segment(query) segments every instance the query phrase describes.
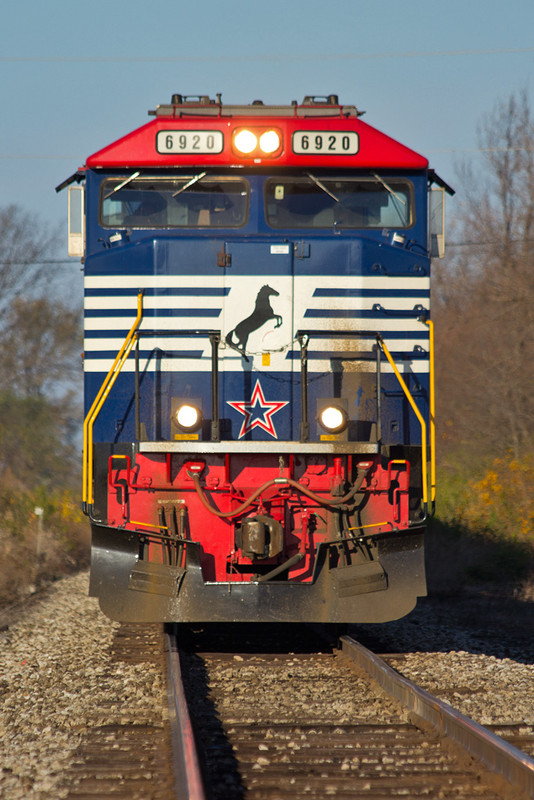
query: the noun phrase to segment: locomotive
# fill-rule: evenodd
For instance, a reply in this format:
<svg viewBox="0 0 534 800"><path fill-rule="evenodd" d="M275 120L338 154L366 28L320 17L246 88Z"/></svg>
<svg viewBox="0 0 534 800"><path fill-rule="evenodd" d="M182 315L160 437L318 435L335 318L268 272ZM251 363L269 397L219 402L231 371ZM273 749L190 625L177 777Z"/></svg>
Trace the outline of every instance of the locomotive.
<svg viewBox="0 0 534 800"><path fill-rule="evenodd" d="M57 188L69 187L69 254L81 256L84 270L84 351L83 506L92 528L90 593L109 617L120 621L213 622L383 622L404 616L426 592L423 545L425 522L435 503L435 442L432 323L430 319L430 259L442 253L444 194L453 190L429 167L427 159L364 122L356 106L340 104L337 95L305 97L288 105L226 105L220 97L176 95L149 113L154 119L87 158L86 164Z"/></svg>

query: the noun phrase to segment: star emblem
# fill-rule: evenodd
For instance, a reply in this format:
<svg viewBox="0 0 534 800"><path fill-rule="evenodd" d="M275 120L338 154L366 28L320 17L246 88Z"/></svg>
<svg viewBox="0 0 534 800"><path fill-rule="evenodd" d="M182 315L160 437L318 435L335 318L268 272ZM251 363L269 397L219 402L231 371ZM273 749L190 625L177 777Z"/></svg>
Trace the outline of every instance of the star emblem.
<svg viewBox="0 0 534 800"><path fill-rule="evenodd" d="M233 401L227 401L229 405L240 413L245 416L239 435L240 438L257 427L267 432L276 439L278 438L272 419L273 415L287 405L289 401L266 401L259 379L257 380L250 401L241 402Z"/></svg>

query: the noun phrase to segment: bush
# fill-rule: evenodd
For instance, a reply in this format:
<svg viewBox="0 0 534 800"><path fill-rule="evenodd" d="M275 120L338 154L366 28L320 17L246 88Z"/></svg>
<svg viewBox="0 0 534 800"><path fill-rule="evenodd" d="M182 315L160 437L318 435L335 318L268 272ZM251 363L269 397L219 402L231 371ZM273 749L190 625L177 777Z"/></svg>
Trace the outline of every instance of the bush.
<svg viewBox="0 0 534 800"><path fill-rule="evenodd" d="M490 583L517 594L524 594L527 586L534 578L534 457L526 454L522 459L498 458L482 467L478 476L466 478L465 469L458 461L458 469L448 469L438 477L438 515L430 524L427 551L427 571L431 591L454 592Z"/></svg>
<svg viewBox="0 0 534 800"><path fill-rule="evenodd" d="M495 458L481 479L469 481L462 511L463 518L469 526L490 531L500 537L534 546L534 458L530 454L520 459L510 459Z"/></svg>
<svg viewBox="0 0 534 800"><path fill-rule="evenodd" d="M78 500L74 493L66 490L48 493L42 488L31 491L20 488L7 487L0 490L0 605L14 602L40 586L65 574L89 566L89 527L78 506Z"/></svg>

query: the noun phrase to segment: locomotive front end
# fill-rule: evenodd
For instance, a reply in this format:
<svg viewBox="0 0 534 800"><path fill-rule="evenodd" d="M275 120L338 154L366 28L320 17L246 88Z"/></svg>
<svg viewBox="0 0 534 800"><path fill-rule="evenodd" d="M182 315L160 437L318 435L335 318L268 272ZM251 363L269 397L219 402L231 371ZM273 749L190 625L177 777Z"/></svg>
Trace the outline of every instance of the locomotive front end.
<svg viewBox="0 0 534 800"><path fill-rule="evenodd" d="M86 209L80 218L73 210L72 248L82 248L85 274L85 398L83 502L92 526L91 592L112 619L142 621L253 621L380 622L409 613L425 589L423 543L424 522L434 503L432 332L430 317L430 252L440 233L429 230L429 185L440 203L445 186L421 156L362 122L355 107L340 105L335 95L288 106L228 106L207 97L174 96L170 105L158 107L151 122L93 155L71 181L72 206Z"/></svg>

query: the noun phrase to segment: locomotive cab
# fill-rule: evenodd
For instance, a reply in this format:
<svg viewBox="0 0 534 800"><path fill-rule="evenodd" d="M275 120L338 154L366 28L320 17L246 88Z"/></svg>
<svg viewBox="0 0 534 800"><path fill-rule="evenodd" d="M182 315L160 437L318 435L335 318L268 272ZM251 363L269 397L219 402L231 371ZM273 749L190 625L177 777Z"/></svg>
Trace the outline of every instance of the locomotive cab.
<svg viewBox="0 0 534 800"><path fill-rule="evenodd" d="M219 99L174 97L170 106L159 106L152 122L91 156L73 179L85 187L70 186L69 252L83 252L85 279L85 399L83 502L93 530L91 590L112 619L148 621L289 621L366 622L391 620L409 612L424 591L423 525L434 504L432 332L430 318L430 254L442 247L442 230L429 228L429 218L443 222L438 202L429 216L428 188L448 189L419 155L362 122L356 107L340 105L334 95L287 106L225 106Z"/></svg>

